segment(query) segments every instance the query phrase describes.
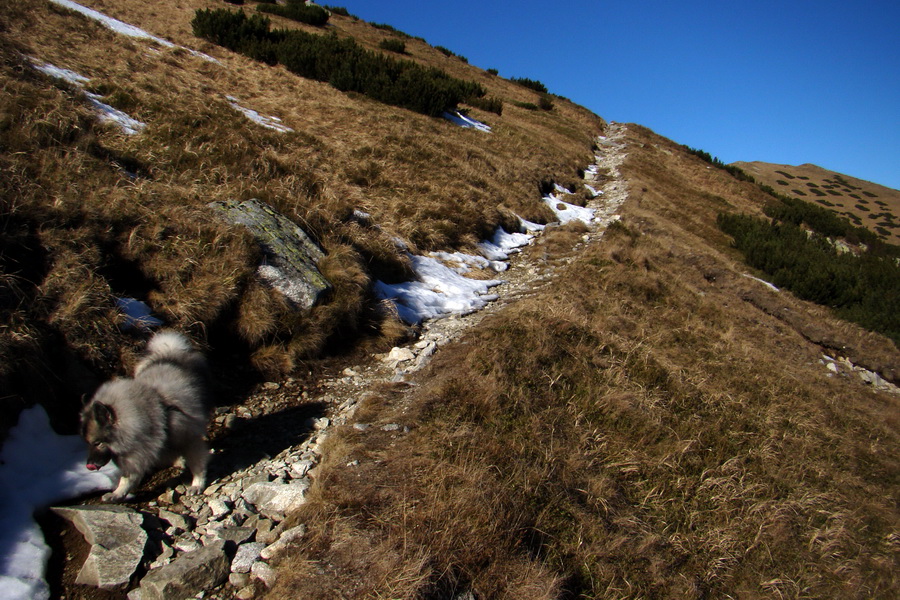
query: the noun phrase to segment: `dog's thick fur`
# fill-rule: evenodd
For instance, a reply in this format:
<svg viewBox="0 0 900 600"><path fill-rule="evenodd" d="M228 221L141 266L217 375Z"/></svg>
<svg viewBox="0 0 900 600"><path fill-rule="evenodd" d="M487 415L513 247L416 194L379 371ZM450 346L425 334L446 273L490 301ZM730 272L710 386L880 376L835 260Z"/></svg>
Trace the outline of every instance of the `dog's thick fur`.
<svg viewBox="0 0 900 600"><path fill-rule="evenodd" d="M134 378L118 378L103 384L84 408L81 416L82 434L89 446L86 468L96 470L112 460L122 473L116 489L102 498L106 501L118 501L126 498L149 472L156 468L170 465L181 456L192 475L191 491L196 492L204 488L209 451L204 438L209 419L209 402L207 365L204 356L194 348L186 337L174 331L163 331L154 335L147 345L147 354L136 366Z"/></svg>

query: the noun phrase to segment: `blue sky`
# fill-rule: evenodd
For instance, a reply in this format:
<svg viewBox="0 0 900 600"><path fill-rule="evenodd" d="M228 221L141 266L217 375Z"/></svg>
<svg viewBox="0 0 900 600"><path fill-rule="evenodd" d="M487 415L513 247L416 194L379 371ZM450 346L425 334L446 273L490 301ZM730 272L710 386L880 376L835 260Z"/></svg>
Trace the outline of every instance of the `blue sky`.
<svg viewBox="0 0 900 600"><path fill-rule="evenodd" d="M577 0L497 2L462 0L453 2L334 0L365 21L385 23L463 56L479 68L497 68L501 76L537 78L553 93L569 98L608 120L640 123L675 141L705 150L727 162L756 160L784 164L811 163L900 190L900 2L893 0L834 1L830 0L743 1Z"/></svg>

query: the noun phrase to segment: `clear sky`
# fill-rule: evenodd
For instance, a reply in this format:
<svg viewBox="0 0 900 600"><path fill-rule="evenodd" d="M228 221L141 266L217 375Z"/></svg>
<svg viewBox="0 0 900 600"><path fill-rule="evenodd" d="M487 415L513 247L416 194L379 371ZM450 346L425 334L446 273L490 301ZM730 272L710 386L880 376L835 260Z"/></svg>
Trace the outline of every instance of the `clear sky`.
<svg viewBox="0 0 900 600"><path fill-rule="evenodd" d="M726 162L755 160L792 165L811 163L900 190L900 0L755 0L751 1L643 0L576 0L497 2L464 0L435 2L407 0L325 0L367 21L386 24L467 58L471 65L497 69L503 77L525 77L543 82L551 92L568 98L608 120L639 123L675 141L708 151Z"/></svg>

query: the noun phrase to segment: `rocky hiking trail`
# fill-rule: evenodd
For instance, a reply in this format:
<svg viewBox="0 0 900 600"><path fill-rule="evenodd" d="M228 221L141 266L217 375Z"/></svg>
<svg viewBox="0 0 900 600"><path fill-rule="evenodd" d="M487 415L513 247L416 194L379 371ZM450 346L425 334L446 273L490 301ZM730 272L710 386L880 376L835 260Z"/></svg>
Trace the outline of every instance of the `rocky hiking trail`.
<svg viewBox="0 0 900 600"><path fill-rule="evenodd" d="M504 282L491 290L498 298L479 311L425 321L417 340L347 368L310 386L293 379L259 385L241 404L219 408L214 415L211 463L207 488L200 495L184 495L185 487L158 475L145 485L134 501L122 505L86 504L51 509L41 523L54 548L49 577L52 593L67 598L118 598L127 597L133 600L188 598L252 598L274 583L276 572L268 563L305 534L304 524L287 525L286 517L304 502L322 456L322 443L334 428L349 425L363 432L374 427L401 435L410 430L396 423L371 423L354 420L355 410L375 388L388 384L407 390L406 377L426 366L437 352L486 317L552 283L555 271L569 262L582 246L598 242L628 196L628 188L618 169L626 157L625 124L610 124L596 143L595 163L586 169L583 183L597 193L587 205L595 214L572 253L559 258L548 258L540 233L524 249L510 256L508 267L500 276ZM394 396L396 402L402 402L403 393Z"/></svg>

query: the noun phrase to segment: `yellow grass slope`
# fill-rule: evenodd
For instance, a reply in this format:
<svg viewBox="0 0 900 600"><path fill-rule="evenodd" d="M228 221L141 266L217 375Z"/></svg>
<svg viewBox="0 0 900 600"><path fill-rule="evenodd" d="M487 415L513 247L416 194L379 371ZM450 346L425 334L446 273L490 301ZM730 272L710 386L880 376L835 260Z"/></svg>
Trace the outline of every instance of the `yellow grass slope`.
<svg viewBox="0 0 900 600"><path fill-rule="evenodd" d="M623 168L632 193L620 224L610 227L602 243L589 247L552 286L486 321L458 343L444 349L409 392L388 387L369 397L356 418L373 426L363 432L350 426L330 436L309 504L293 518L308 525L309 535L280 569L281 582L270 598L456 598L471 592L476 598L891 598L899 592L898 570L898 396L869 389L857 376L833 376L821 361L823 338L897 366L900 357L891 342L834 320L827 312L750 279L714 222L718 211L756 211L765 200L756 187L733 179L643 128L629 126L629 156ZM387 422L411 428L409 434L379 430Z"/></svg>
<svg viewBox="0 0 900 600"><path fill-rule="evenodd" d="M746 172L759 182L772 187L776 192L823 206L853 221L856 225L863 226L878 234L887 242L897 244L900 239L900 191L809 164L796 166L757 162L737 162L733 164Z"/></svg>

